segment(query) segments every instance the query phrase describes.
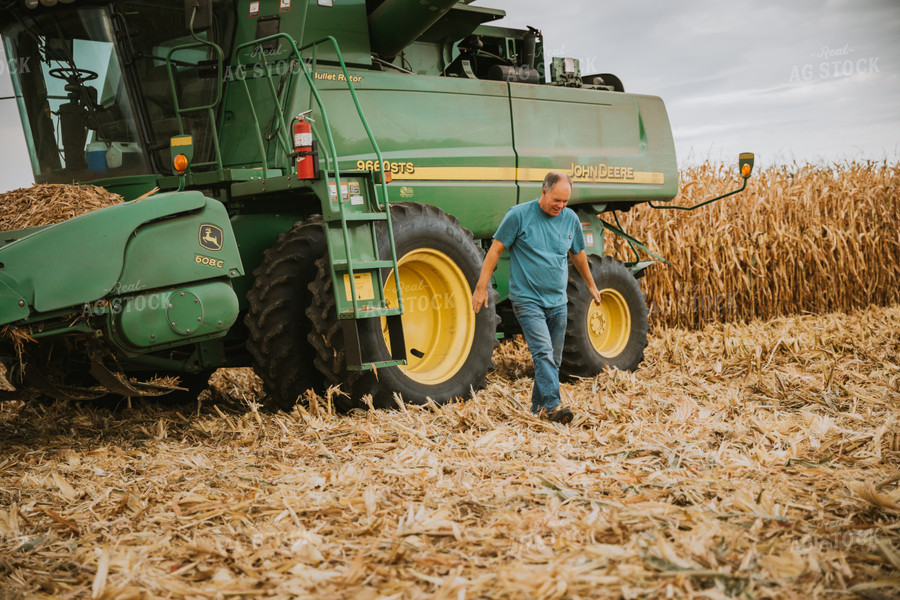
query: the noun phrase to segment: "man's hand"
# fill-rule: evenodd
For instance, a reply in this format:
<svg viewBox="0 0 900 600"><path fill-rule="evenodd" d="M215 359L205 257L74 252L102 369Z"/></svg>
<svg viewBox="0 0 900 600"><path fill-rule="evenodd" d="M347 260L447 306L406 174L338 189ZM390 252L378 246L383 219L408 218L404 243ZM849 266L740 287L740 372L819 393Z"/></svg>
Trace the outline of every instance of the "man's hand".
<svg viewBox="0 0 900 600"><path fill-rule="evenodd" d="M501 255L505 248L503 244L495 239L493 242L484 259L481 272L472 297L472 303L473 309L476 314L480 312L481 308L488 306L488 296L487 287L494 270L498 263Z"/></svg>
<svg viewBox="0 0 900 600"><path fill-rule="evenodd" d="M596 286L592 276L586 254L584 250L576 254L570 252L570 256L577 271L588 286L589 291L596 305L600 305L602 301L600 293Z"/></svg>
<svg viewBox="0 0 900 600"><path fill-rule="evenodd" d="M488 303L488 297L486 289L481 289L480 287L476 287L472 297L472 303L473 309L476 314L479 313L482 307L486 307Z"/></svg>

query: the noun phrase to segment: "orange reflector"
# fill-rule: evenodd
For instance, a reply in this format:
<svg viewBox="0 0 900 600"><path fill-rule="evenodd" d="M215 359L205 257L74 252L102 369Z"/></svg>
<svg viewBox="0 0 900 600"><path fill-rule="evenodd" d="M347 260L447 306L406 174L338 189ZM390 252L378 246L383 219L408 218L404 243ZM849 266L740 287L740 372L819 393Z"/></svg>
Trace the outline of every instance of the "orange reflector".
<svg viewBox="0 0 900 600"><path fill-rule="evenodd" d="M744 178L745 178L749 177L751 173L751 167L749 164L745 164L742 166L741 173Z"/></svg>
<svg viewBox="0 0 900 600"><path fill-rule="evenodd" d="M183 154L178 154L174 159L173 165L175 170L180 174L184 174L188 166L188 158Z"/></svg>
<svg viewBox="0 0 900 600"><path fill-rule="evenodd" d="M386 183L391 183L392 181L392 174L389 170L384 173L384 178Z"/></svg>

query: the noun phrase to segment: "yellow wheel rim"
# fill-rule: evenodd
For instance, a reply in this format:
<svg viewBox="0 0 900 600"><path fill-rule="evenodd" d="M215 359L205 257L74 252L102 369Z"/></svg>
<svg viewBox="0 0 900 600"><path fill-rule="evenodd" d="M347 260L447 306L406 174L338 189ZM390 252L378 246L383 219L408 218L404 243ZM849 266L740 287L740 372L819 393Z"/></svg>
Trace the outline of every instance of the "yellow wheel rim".
<svg viewBox="0 0 900 600"><path fill-rule="evenodd" d="M470 354L475 332L475 315L470 306L471 289L463 273L453 260L440 251L424 248L407 253L398 262L404 312L402 319L407 355L407 365L398 367L411 379L422 384L433 385L446 381L459 371ZM386 279L384 291L389 306L397 306L397 296L394 276L392 271ZM383 330L386 342L390 346L386 322L383 318Z"/></svg>
<svg viewBox="0 0 900 600"><path fill-rule="evenodd" d="M608 288L600 291L601 303L598 305L592 301L587 312L587 329L591 343L597 352L605 358L612 358L619 355L627 345L631 330L631 315L624 297L616 290Z"/></svg>

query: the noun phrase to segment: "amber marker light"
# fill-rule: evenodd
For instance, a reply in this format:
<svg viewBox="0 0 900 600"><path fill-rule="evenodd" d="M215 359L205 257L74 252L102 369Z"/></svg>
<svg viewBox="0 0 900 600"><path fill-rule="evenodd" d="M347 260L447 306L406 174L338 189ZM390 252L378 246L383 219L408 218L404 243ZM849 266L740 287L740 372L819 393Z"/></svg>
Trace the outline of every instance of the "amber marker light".
<svg viewBox="0 0 900 600"><path fill-rule="evenodd" d="M741 175L745 180L750 177L754 164L754 160L755 158L753 153L746 152L739 155L739 166Z"/></svg>
<svg viewBox="0 0 900 600"><path fill-rule="evenodd" d="M188 167L188 159L186 155L182 154L178 154L174 159L173 164L174 168L178 173L183 175Z"/></svg>

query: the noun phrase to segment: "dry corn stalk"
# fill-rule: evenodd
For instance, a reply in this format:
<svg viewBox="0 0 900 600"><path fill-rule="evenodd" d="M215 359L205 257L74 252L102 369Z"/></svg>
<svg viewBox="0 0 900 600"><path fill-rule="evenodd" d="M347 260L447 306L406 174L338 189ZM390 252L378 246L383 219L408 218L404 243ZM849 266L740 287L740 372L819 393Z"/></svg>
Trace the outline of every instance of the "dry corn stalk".
<svg viewBox="0 0 900 600"><path fill-rule="evenodd" d="M762 169L753 176L745 192L692 212L655 210L642 205L620 218L624 229L673 262L671 266L652 266L642 284L650 307L652 324L695 328L707 322L768 319L778 315L846 311L872 304L885 306L900 301L900 187L900 169L896 163L882 162L847 162L828 166L800 165ZM682 191L673 204L689 205L725 192L734 185L734 172L729 168L708 164L681 171ZM606 252L626 261L634 257L622 239L607 237Z"/></svg>

